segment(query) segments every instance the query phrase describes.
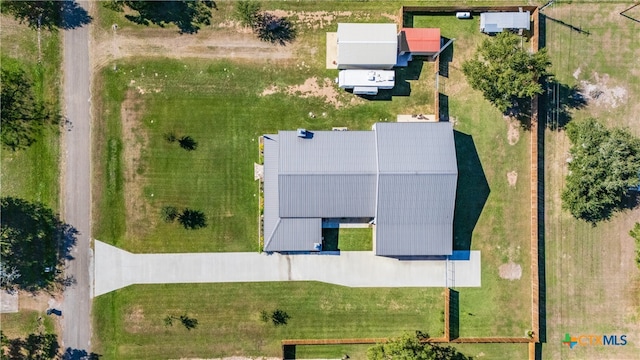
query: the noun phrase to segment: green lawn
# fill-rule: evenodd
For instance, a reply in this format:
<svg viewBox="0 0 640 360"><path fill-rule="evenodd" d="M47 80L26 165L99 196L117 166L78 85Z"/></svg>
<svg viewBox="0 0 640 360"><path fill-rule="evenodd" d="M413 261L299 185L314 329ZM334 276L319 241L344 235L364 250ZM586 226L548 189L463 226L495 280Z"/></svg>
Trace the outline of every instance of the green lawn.
<svg viewBox="0 0 640 360"><path fill-rule="evenodd" d="M46 127L36 142L26 149L15 151L2 147L0 151L0 171L1 197L11 196L34 202L41 202L56 212L59 210L59 159L60 155L59 138L59 127L54 124ZM18 62L33 81L35 97L49 104L54 112L60 110L60 71L61 57L60 34L55 31L41 31L40 55L38 50L37 31L16 22L9 16L2 14L0 20L3 24L0 37L2 61ZM28 310L23 310L18 313L0 315L0 322L3 333L11 338L24 337L38 330L38 317L42 316L45 332L54 332L53 322L51 318L40 312ZM43 61L38 62L39 55Z"/></svg>
<svg viewBox="0 0 640 360"><path fill-rule="evenodd" d="M276 283L196 284L133 286L97 298L94 304L94 330L99 340L98 351L106 359L132 358L141 359L196 357L220 357L240 354L245 355L280 356L280 339L291 338L335 338L396 336L408 331L420 330L441 337L443 327L442 308L443 304L442 289L349 288L314 282ZM284 310L290 317L287 325L278 327L261 321L260 311L270 312L276 309ZM177 316L185 314L198 320L198 328L188 331L178 323L168 328L162 320L169 315ZM329 348L325 354L334 350Z"/></svg>
<svg viewBox="0 0 640 360"><path fill-rule="evenodd" d="M569 144L564 132L545 131L545 179L546 309L546 343L542 349L542 359L554 359L572 356L576 358L635 358L640 351L640 272L634 262L634 244L628 232L640 217L640 209L617 214L609 221L601 223L594 227L571 217L569 213L561 208L560 193L564 187L567 171L566 162ZM577 85L585 81L602 90L619 87L628 95L620 99L616 106L606 100L608 95L573 112L571 121L579 121L588 117L595 117L611 126L625 126L640 137L639 107L636 100L640 94L640 74L637 60L640 55L640 38L636 37L638 23L617 14L632 4L595 4L581 5L554 5L544 11L549 17L588 31L589 35L580 33L557 21L546 20L546 43L554 65L552 70L560 82L569 86ZM568 332L573 336L586 332L596 334L627 334L631 340L626 346L578 347L571 350L558 341ZM640 14L637 7L634 16Z"/></svg>
<svg viewBox="0 0 640 360"><path fill-rule="evenodd" d="M365 130L378 121L394 121L397 114L433 111L433 63L414 64L404 78L420 74L419 80L408 80L411 96L394 96L389 100L351 102L351 95L340 92L336 99L343 105L338 108L319 97L305 98L284 92L287 86L299 85L312 77L334 79L336 72L324 69L324 51L320 51L312 58L303 58L310 67L298 67L302 58L294 62L243 62L194 60L136 59L104 68L94 83L101 96L96 107L101 117L94 126L95 146L94 237L134 252L257 251L258 188L253 179L253 163L258 161L257 139L261 134L302 127L318 130L339 126ZM278 354L277 340L287 338L392 336L416 328L415 321L426 322L424 330L437 337L441 331L442 301L439 289L347 289L324 284L288 283L280 284L218 284L155 286L134 286L96 299L95 315L97 337L107 358L152 356L182 350L177 356L197 356L201 354ZM466 83L460 69L462 61L471 54L482 37L473 21L460 28L455 17L420 17L426 26L442 26L444 37L457 39L448 61L448 78L440 77L440 91L448 97L448 114L454 125L460 175L455 224L455 245L458 250L482 250L482 288L459 288L459 336L523 336L530 326L529 187L529 132L510 124ZM324 312L315 313L324 295L314 295L301 303L292 293L317 291L321 288L334 290L341 305L353 297L349 310L341 314L347 326L325 322ZM160 220L160 210L166 205L201 210L207 215L207 228L189 231ZM365 317L360 311L377 314L369 301L385 294L393 294L405 303L396 321L381 315L372 316L385 326L381 329L372 323L354 326ZM281 307L292 315L292 324L284 328L265 327L258 320L261 302L268 298L270 307ZM340 250L370 250L370 229L340 230ZM190 333L176 326L167 330L162 322L168 310L192 314L204 325ZM313 41L308 46L324 50L324 31L335 30L335 21L321 29L306 29L301 38ZM192 136L198 145L195 151L186 151L163 138L167 132ZM511 262L521 266L523 272L518 280L501 279L498 266ZM304 348L297 355L311 357L336 356L336 347ZM486 354L501 354L499 345L487 345ZM357 10L351 20L366 19L367 10ZM515 185L506 181L508 172L518 173ZM276 94L262 96L263 90L277 86ZM130 325L141 310L145 321ZM389 4L388 13L397 14L397 4ZM214 301L212 309L199 298ZM425 292L432 301L424 304ZM260 302L251 299L262 293ZM350 21L346 14L339 21ZM194 296L183 296L190 289ZM377 10L382 3L372 2ZM226 313L237 315L227 320Z"/></svg>
<svg viewBox="0 0 640 360"><path fill-rule="evenodd" d="M8 338L15 338L19 337L23 338L32 333L37 333L42 324L45 333L54 333L54 319L42 312L31 310L24 310L17 313L0 314L0 323L2 323L2 331ZM38 318L42 319L41 323Z"/></svg>
<svg viewBox="0 0 640 360"><path fill-rule="evenodd" d="M373 232L372 228L325 228L322 235L324 239L323 249L327 251L334 251L338 250L345 251L372 251L373 247L372 240Z"/></svg>
<svg viewBox="0 0 640 360"><path fill-rule="evenodd" d="M31 201L38 201L43 203L56 211L58 207L59 189L59 175L58 162L60 154L59 143L59 129L57 125L48 125L44 130L41 137L31 146L25 150L13 151L3 148L0 154L0 181L2 185L2 196L15 196ZM59 69L61 61L60 33L54 31L41 31L41 51L39 55L37 41L37 32L25 25L18 24L10 17L2 14L1 18L3 22L11 25L4 26L0 38L2 43L1 54L4 61L18 61L33 81L35 97L40 100L50 104L53 111L59 111L60 107L59 103L60 89L59 91L60 74ZM37 62L40 55L42 62Z"/></svg>

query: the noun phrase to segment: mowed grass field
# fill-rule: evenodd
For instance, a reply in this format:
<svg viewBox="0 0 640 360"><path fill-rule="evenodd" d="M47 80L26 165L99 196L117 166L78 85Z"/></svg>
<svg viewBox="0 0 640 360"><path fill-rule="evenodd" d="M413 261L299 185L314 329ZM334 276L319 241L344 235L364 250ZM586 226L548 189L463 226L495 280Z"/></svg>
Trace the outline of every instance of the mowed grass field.
<svg viewBox="0 0 640 360"><path fill-rule="evenodd" d="M98 351L106 359L212 358L236 355L261 356L281 356L280 340L286 338L336 338L396 336L421 329L435 336L441 336L443 327L443 289L361 288L349 288L314 282L277 283L198 284L133 286L97 298L94 304L94 329L99 336ZM261 321L261 311L271 312L277 309L285 311L290 317L286 325L277 326ZM179 316L184 314L199 321L197 327L189 331L176 321L173 326L165 326L164 319L168 315Z"/></svg>
<svg viewBox="0 0 640 360"><path fill-rule="evenodd" d="M36 142L26 149L15 151L3 147L0 152L0 180L2 184L2 196L15 196L31 201L36 201L44 203L55 211L59 206L59 174L58 163L60 154L59 143L59 128L56 124L46 127ZM38 36L37 31L19 23L11 17L6 15L1 15L3 30L0 35L2 61L19 63L33 82L34 96L38 99L50 104L52 110L59 111L60 107L59 102L60 93L59 89L60 77L59 69L61 61L60 33L53 31L41 31L40 50L38 48Z"/></svg>
<svg viewBox="0 0 640 360"><path fill-rule="evenodd" d="M634 261L634 241L628 234L634 223L640 221L640 208L617 214L609 221L593 226L572 218L569 213L561 209L560 194L564 186L567 173L566 161L570 144L563 131L546 131L545 136L545 172L546 318L546 343L541 350L543 359L637 359L640 352L640 273ZM589 98L585 107L574 112L571 121L580 121L588 117L594 117L613 127L626 127L633 133L640 137L640 106L637 100L640 96L640 40L637 23L618 14L632 4L591 4L554 5L544 11L550 19L546 20L546 44L554 64L552 70L560 82L571 86L576 85L602 93L597 99ZM578 346L573 349L561 344L561 338L567 333L574 337L581 334L610 335L627 335L628 343L624 346ZM581 29L589 34L578 32L552 18ZM640 7L628 14L640 20Z"/></svg>
<svg viewBox="0 0 640 360"><path fill-rule="evenodd" d="M36 142L26 149L12 151L4 147L0 148L0 171L1 197L12 196L35 202L41 202L55 211L59 211L59 129L57 125L51 125L46 127ZM35 97L52 105L53 110L59 110L59 89L60 75L59 71L61 59L60 34L57 32L41 31L40 47L42 62L38 62L38 39L36 30L19 23L9 16L2 14L0 18L2 29L0 36L2 62L19 63L33 82ZM44 329L48 332L54 332L53 321L42 312L33 310L22 310L18 313L0 314L0 322L4 334L11 338L24 337L38 330L38 317L44 317Z"/></svg>
<svg viewBox="0 0 640 360"><path fill-rule="evenodd" d="M281 129L329 130L333 125L368 130L375 121L395 121L396 115L433 111L433 63L420 63L418 80L409 80L410 96L393 96L388 100L368 101L342 92L333 92L323 85L337 76L335 71L324 69L324 31L335 31L337 22L381 17L380 2L371 3L376 11L362 8L362 3L350 15L337 16L323 28L306 27L300 39L317 39L298 49L305 57L317 49L312 58L300 57L291 61L167 60L167 59L133 58L102 69L94 83L101 100L95 105L100 118L95 127L95 237L133 252L257 251L258 184L253 180L253 163L259 161L257 137ZM96 342L107 358L143 356L171 343L174 351L183 350L176 357L217 354L276 354L277 340L282 338L396 336L404 331L422 330L436 337L441 331L442 302L439 289L348 289L327 284L202 284L198 285L134 286L95 299ZM422 17L422 26L442 26L443 36L457 39L450 59L448 78L440 77L440 92L448 96L448 113L455 130L461 179L456 214L456 249L482 250L482 288L460 288L460 336L523 336L530 326L529 219L529 133L503 117L465 83L460 64L483 38L474 22L460 27L455 17ZM325 294L309 286L331 289L337 299L354 299L346 309L360 309L371 315L372 323L361 327L347 324L366 317L359 310L348 310L342 315L347 323L345 330L338 318L335 323L325 323L325 313L317 310ZM207 217L208 227L199 230L184 230L177 223L166 224L159 218L164 205L203 210ZM267 331L256 316L261 309L257 304L267 299L291 314L305 311L309 314L292 316L299 324ZM415 319L407 323L390 321L372 306L382 294L395 294L403 301L399 317L409 314ZM206 325L189 332L177 326L167 329L162 322L167 310L185 311ZM317 357L341 356L342 347L301 348L296 356ZM199 145L191 152L166 141L163 135L172 132L179 136L190 135ZM500 278L499 266L511 263L523 271L512 280ZM214 337L210 332L202 340L197 333L216 328L222 339L234 339L231 348L222 340L207 347ZM520 358L521 349L497 350L503 345L494 345L476 352L514 354L511 358ZM269 339L260 350L252 339L253 332ZM307 290L304 301L282 295ZM238 314L253 322L208 314ZM368 246L363 240L355 241L355 251ZM397 4L388 4L388 14L397 14ZM304 84L315 84L324 90L310 91ZM509 184L507 173L516 173L516 181ZM172 340L160 341L168 331ZM199 305L200 298L215 302ZM425 306L425 293L431 294Z"/></svg>

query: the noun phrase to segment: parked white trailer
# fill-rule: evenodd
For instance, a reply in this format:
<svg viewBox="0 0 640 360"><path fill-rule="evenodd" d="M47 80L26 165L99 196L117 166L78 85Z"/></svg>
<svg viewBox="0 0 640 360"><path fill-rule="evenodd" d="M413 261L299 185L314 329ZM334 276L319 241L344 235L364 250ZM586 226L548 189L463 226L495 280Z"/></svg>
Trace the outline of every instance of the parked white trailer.
<svg viewBox="0 0 640 360"><path fill-rule="evenodd" d="M360 92L361 88L366 88L370 93L375 89L376 94L378 89L392 89L395 84L395 71L391 70L371 70L351 69L349 70L343 70L339 72L338 82L338 86L343 89L354 89L354 94L356 87Z"/></svg>

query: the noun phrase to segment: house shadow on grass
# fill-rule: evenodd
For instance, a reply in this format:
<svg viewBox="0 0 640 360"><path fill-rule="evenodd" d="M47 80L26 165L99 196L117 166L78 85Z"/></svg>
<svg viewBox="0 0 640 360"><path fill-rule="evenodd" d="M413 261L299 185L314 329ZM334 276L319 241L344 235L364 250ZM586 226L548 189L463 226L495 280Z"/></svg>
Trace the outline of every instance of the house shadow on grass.
<svg viewBox="0 0 640 360"><path fill-rule="evenodd" d="M410 80L419 80L421 75L424 62L424 59L415 56L414 59L408 63L408 66L404 67L395 68L395 84L393 89L380 89L377 95L358 95L364 99L374 101L391 101L394 96L410 96L411 92L411 87ZM353 90L347 90L351 92Z"/></svg>
<svg viewBox="0 0 640 360"><path fill-rule="evenodd" d="M481 214L490 192L489 186L479 158L475 144L471 136L458 131L454 131L454 138L458 168L458 177L454 215L453 229L454 237L454 250L470 250L473 231Z"/></svg>

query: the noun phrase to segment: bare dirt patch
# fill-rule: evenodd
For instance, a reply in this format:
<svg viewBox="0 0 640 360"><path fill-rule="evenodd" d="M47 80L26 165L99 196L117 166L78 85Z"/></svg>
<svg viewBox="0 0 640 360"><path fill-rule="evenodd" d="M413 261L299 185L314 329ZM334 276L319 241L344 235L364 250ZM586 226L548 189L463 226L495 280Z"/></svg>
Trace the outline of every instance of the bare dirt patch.
<svg viewBox="0 0 640 360"><path fill-rule="evenodd" d="M507 116L504 117L508 124L507 137L507 138L509 145L516 145L519 140L520 134L519 123L517 120Z"/></svg>
<svg viewBox="0 0 640 360"><path fill-rule="evenodd" d="M125 320L127 332L136 333L143 331L145 327L143 325L145 318L143 308L140 306L135 306L127 312L125 316Z"/></svg>
<svg viewBox="0 0 640 360"><path fill-rule="evenodd" d="M515 187L517 182L518 174L515 170L508 173L507 174L507 180L510 187Z"/></svg>
<svg viewBox="0 0 640 360"><path fill-rule="evenodd" d="M519 280L522 275L522 269L521 265L511 262L504 264L499 267L499 275L502 279L513 280Z"/></svg>
<svg viewBox="0 0 640 360"><path fill-rule="evenodd" d="M253 61L286 60L293 58L296 44L282 46L260 41L251 33L234 22L222 22L217 29L203 29L196 34L184 35L165 29L155 29L151 28L141 30L121 29L105 31L99 29L95 31L93 44L90 46L93 68L98 70L114 60L136 56L148 57L152 56L181 59L188 58L205 58L212 59L227 58L244 59Z"/></svg>
<svg viewBox="0 0 640 360"><path fill-rule="evenodd" d="M279 17L286 17L294 19L297 25L303 27L310 29L323 29L329 26L335 22L337 17L348 17L352 15L352 12L348 11L339 12L323 11L303 11L299 12L279 10L267 11Z"/></svg>
<svg viewBox="0 0 640 360"><path fill-rule="evenodd" d="M338 108L349 105L356 105L364 101L355 97L348 98L345 93L341 93L336 87L331 79L328 78L320 79L314 76L305 80L304 84L289 86L285 88L282 88L272 85L266 88L261 92L261 96L266 96L278 93L284 93L291 96L296 96L304 98L314 97L323 99L327 103L332 105L336 108ZM309 115L313 117L312 113Z"/></svg>
<svg viewBox="0 0 640 360"><path fill-rule="evenodd" d="M123 137L124 177L125 208L128 220L126 231L127 235L136 236L142 233L147 228L154 225L149 223L149 218L145 215L150 213L150 207L144 198L142 189L144 180L139 174L141 165L141 161L142 149L148 141L146 133L141 128L140 122L143 111L143 101L141 97L145 92L142 88L137 87L128 89L125 99L121 105L121 118Z"/></svg>
<svg viewBox="0 0 640 360"><path fill-rule="evenodd" d="M580 85L582 92L589 103L592 103L598 107L616 108L625 103L628 97L628 93L626 88L612 84L608 74L600 75L595 71L591 82L586 80L580 81Z"/></svg>

